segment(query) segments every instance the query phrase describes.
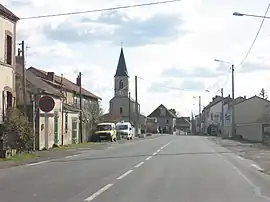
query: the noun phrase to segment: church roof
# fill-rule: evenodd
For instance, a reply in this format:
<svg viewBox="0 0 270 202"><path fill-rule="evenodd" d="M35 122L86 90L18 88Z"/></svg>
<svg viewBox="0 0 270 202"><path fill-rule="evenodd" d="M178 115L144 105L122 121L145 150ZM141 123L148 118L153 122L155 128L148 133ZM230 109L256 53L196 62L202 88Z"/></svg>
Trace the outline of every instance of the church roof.
<svg viewBox="0 0 270 202"><path fill-rule="evenodd" d="M127 71L125 59L123 51L123 48L121 48L120 56L119 59L116 72L115 77L118 76L128 76L128 72Z"/></svg>

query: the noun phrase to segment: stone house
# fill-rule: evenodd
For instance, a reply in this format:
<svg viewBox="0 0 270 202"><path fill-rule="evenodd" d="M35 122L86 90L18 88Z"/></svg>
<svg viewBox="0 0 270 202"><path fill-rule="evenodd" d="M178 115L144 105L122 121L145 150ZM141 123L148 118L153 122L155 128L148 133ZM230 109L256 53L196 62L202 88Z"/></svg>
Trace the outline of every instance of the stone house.
<svg viewBox="0 0 270 202"><path fill-rule="evenodd" d="M152 118L156 118L160 129L165 133L173 134L174 130L175 132L176 120L177 116L170 111L162 104L161 104L150 114L146 117Z"/></svg>
<svg viewBox="0 0 270 202"><path fill-rule="evenodd" d="M88 141L91 134L91 131L96 121L95 119L99 112L99 102L101 98L83 88L82 89L82 115L83 113L82 133L83 137L76 138L79 130L78 123L79 125L79 116L80 108L79 104L80 96L80 86L78 77L75 83L62 76L55 75L55 72L48 72L33 67L29 67L27 71L30 71L45 82L55 88L61 91L64 95L63 102L63 120L62 124L63 128L61 132L63 135L67 134L71 134L73 143L80 142L80 138L84 142Z"/></svg>
<svg viewBox="0 0 270 202"><path fill-rule="evenodd" d="M20 19L9 10L0 4L0 67L1 71L0 88L1 93L0 98L0 124L3 123L6 113L6 109L15 105L16 96L15 85L15 65L16 61L15 58L16 36L16 23Z"/></svg>
<svg viewBox="0 0 270 202"><path fill-rule="evenodd" d="M36 77L33 73L29 71L25 71L26 85L26 98L27 114L31 123L35 122L35 149L40 150L46 148L50 148L54 145L59 145L59 141L61 138L61 134L60 132L62 128L61 124L62 120L61 111L62 113L62 99L63 95L59 90L54 88L45 82L40 78ZM24 104L23 93L23 71L22 60L21 56L16 56L16 92L17 96L16 99L17 107L21 108ZM48 124L45 118L45 113L41 110L39 110L39 99L44 96L50 96L54 101L55 105L53 109L48 113ZM67 144L69 136L64 136ZM35 121L32 120L34 116ZM33 111L35 107L35 113Z"/></svg>

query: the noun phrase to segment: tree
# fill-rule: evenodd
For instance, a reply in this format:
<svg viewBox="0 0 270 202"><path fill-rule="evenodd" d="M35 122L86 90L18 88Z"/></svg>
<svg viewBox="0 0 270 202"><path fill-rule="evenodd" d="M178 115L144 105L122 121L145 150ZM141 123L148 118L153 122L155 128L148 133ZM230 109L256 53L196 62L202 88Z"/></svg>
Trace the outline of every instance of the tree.
<svg viewBox="0 0 270 202"><path fill-rule="evenodd" d="M7 117L3 125L4 142L6 143L7 147L15 148L19 151L24 151L33 149L33 135L32 126L31 122L28 121L28 117L23 114L19 109L15 108L12 108L7 111Z"/></svg>
<svg viewBox="0 0 270 202"><path fill-rule="evenodd" d="M175 116L177 113L175 109L174 109L169 109L169 111L173 113Z"/></svg>
<svg viewBox="0 0 270 202"><path fill-rule="evenodd" d="M263 88L262 88L259 94L259 96L263 98L264 99L268 99L268 97L265 89Z"/></svg>
<svg viewBox="0 0 270 202"><path fill-rule="evenodd" d="M87 122L93 124L94 124L98 123L101 118L102 114L103 116L103 112L104 112L100 102L93 102L88 104L86 110L84 112L85 117Z"/></svg>

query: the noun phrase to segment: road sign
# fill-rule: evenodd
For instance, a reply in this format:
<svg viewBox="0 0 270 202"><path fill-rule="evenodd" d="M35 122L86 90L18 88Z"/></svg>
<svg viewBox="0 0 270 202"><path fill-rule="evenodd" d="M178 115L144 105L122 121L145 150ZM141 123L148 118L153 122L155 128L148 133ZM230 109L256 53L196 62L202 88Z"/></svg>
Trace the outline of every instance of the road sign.
<svg viewBox="0 0 270 202"><path fill-rule="evenodd" d="M55 106L55 102L53 98L50 96L46 95L42 97L39 100L39 106L40 110L44 111L45 112L49 112L53 110Z"/></svg>

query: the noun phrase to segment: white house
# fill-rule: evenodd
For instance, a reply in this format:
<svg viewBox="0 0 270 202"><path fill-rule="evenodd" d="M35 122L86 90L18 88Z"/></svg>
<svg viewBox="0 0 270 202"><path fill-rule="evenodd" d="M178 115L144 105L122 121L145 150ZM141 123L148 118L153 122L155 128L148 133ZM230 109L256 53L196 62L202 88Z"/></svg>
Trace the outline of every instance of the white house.
<svg viewBox="0 0 270 202"><path fill-rule="evenodd" d="M12 107L15 103L15 99L16 95L15 90L15 65L16 61L15 58L16 28L16 24L19 18L6 8L0 4L0 69L1 73L0 80L0 88L1 92L0 99L0 123L3 122L6 111L7 108Z"/></svg>

